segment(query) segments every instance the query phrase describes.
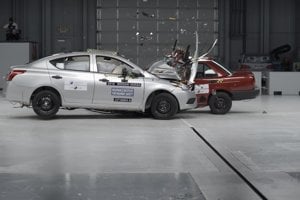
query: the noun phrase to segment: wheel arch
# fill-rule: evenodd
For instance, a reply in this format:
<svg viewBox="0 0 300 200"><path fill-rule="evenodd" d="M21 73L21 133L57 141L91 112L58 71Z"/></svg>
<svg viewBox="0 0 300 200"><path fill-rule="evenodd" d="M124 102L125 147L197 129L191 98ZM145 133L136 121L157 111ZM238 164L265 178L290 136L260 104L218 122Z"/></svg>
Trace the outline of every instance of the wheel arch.
<svg viewBox="0 0 300 200"><path fill-rule="evenodd" d="M225 90L217 90L216 92L215 90L215 95L213 94L210 95L208 100L208 104L212 113L215 114L225 114L230 111L230 110L232 106L232 94L229 92ZM223 100L218 100L220 98Z"/></svg>
<svg viewBox="0 0 300 200"><path fill-rule="evenodd" d="M59 92L55 88L48 86L42 86L34 90L30 98L30 103L31 103L35 95L39 92L44 90L48 90L53 92L57 94L59 98L60 102L61 105L62 103L62 98Z"/></svg>
<svg viewBox="0 0 300 200"><path fill-rule="evenodd" d="M178 100L176 96L170 92L166 90L161 89L159 90L154 91L149 95L148 95L145 105L145 110L149 109L151 106L152 101L156 95L163 93L166 93L172 95L175 99L177 103L178 109L179 112L180 110L180 105Z"/></svg>
<svg viewBox="0 0 300 200"><path fill-rule="evenodd" d="M219 89L214 91L217 92L215 93L222 92L228 94L232 101L232 93L230 91L223 89ZM209 99L212 95L213 97L213 93L215 92L211 92L211 93L208 98Z"/></svg>

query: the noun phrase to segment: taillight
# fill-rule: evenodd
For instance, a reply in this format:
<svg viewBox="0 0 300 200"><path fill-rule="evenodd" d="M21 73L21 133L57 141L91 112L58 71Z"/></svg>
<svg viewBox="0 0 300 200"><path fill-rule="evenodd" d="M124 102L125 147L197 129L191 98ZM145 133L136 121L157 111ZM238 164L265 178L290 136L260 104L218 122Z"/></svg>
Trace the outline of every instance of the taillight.
<svg viewBox="0 0 300 200"><path fill-rule="evenodd" d="M9 81L10 81L17 75L22 74L26 72L26 70L12 70L7 76L6 80Z"/></svg>

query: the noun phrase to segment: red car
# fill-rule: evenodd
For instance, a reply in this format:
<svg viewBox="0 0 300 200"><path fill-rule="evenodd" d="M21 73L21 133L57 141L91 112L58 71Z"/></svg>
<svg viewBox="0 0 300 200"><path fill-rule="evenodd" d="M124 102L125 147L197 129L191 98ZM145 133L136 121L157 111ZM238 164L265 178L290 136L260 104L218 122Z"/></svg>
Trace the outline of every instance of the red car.
<svg viewBox="0 0 300 200"><path fill-rule="evenodd" d="M198 33L196 32L196 37L195 52L193 57L191 57L189 51L190 45L188 45L186 49L176 48L177 40L175 42L173 48L172 53L161 60L153 64L148 70L151 73L163 78L185 83L191 87L193 87L197 97L197 107L203 107L209 105L212 113L217 114L226 114L231 108L232 104L232 100L254 99L259 93L259 89L255 86L255 78L253 73L249 71L240 71L233 73L218 63L211 59L205 57L212 51L218 41L216 40L208 50L208 51L201 56L199 56L198 37Z"/></svg>
<svg viewBox="0 0 300 200"><path fill-rule="evenodd" d="M228 112L231 108L233 99L234 100L254 99L259 93L259 89L255 86L255 78L253 73L249 71L238 71L234 73L231 72L218 63L210 59L201 58L198 62L198 66L196 76L194 81L195 87L195 91L197 98L198 107L203 107L209 105L212 113L217 114L224 114Z"/></svg>
<svg viewBox="0 0 300 200"><path fill-rule="evenodd" d="M255 78L253 73L249 71L240 71L233 73L218 63L211 59L208 59L204 57L199 57L196 62L189 59L183 59L182 62L173 56L169 56L153 64L148 70L149 72L158 76L161 78L182 82L194 87L197 98L197 103L198 107L203 107L209 105L212 113L217 114L224 114L231 110L232 100L238 100L253 99L259 94L259 90L255 84ZM196 70L194 77L192 81L188 79L193 76L191 74L191 68L196 65ZM180 53L184 54L184 50ZM176 52L174 55L178 55Z"/></svg>

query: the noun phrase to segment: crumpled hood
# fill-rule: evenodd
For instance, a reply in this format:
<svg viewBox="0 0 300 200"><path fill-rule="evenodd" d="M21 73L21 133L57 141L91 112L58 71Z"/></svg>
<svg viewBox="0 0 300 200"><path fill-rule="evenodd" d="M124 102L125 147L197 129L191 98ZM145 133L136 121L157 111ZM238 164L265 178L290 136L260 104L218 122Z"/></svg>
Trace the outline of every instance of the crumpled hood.
<svg viewBox="0 0 300 200"><path fill-rule="evenodd" d="M160 78L164 79L173 80L181 80L181 79L177 72L175 68L168 65L164 60L160 60L151 65L149 69L147 70L148 72L157 76Z"/></svg>

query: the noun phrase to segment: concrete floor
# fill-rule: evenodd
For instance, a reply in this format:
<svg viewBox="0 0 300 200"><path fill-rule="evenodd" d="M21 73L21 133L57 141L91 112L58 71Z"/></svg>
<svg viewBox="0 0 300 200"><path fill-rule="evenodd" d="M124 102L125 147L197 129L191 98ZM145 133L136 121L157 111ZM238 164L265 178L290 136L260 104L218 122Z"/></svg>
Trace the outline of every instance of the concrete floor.
<svg viewBox="0 0 300 200"><path fill-rule="evenodd" d="M132 199L143 200L147 199L176 200L180 199L233 200L262 199L198 137L190 127L194 128L204 137L243 175L268 199L289 200L300 198L300 109L299 105L300 97L296 96L265 96L249 101L233 102L233 107L231 112L225 115L211 115L207 108L188 111L177 115L175 119L166 121L155 120L151 118L132 114L99 114L84 110L67 111L61 110L54 120L47 121L39 120L30 108L16 109L1 97L0 102L0 200L25 200L30 199L47 200L84 199L88 200L101 199L127 200Z"/></svg>

